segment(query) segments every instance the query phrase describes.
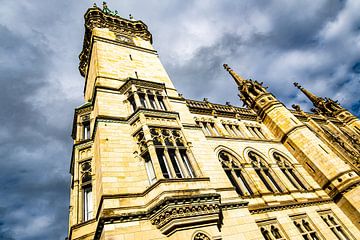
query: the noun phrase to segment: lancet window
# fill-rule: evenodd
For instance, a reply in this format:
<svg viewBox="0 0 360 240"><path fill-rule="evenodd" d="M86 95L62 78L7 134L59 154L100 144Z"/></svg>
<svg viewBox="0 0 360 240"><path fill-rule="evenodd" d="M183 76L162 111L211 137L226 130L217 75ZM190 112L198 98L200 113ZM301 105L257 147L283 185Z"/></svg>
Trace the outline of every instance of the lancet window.
<svg viewBox="0 0 360 240"><path fill-rule="evenodd" d="M307 189L300 176L293 166L285 157L280 154L276 152L274 152L273 155L274 159L276 160L277 164L281 170L290 182L294 187L300 190L305 190Z"/></svg>
<svg viewBox="0 0 360 240"><path fill-rule="evenodd" d="M341 223L335 216L332 212L328 211L327 213L321 214L321 217L331 231L333 232L337 239L342 240L350 240L355 238L351 238Z"/></svg>
<svg viewBox="0 0 360 240"><path fill-rule="evenodd" d="M82 140L85 140L90 139L90 116L88 115L86 115L82 117Z"/></svg>
<svg viewBox="0 0 360 240"><path fill-rule="evenodd" d="M214 122L202 121L197 121L197 124L202 127L204 134L208 136L220 136L220 132L215 123Z"/></svg>
<svg viewBox="0 0 360 240"><path fill-rule="evenodd" d="M153 159L156 159L161 169L162 177L169 179L170 178L192 178L197 177L190 159L189 151L186 147L182 132L178 129L171 129L150 127L150 135L156 155L152 157L149 151L146 139L143 131L141 131L135 136L139 146L141 154L145 162L146 169L150 183L156 182L156 172L155 174Z"/></svg>
<svg viewBox="0 0 360 240"><path fill-rule="evenodd" d="M82 198L83 220L86 221L90 220L93 216L92 185L92 173L91 175L92 170L91 165L91 160L83 162L80 165L80 174L82 193Z"/></svg>
<svg viewBox="0 0 360 240"><path fill-rule="evenodd" d="M247 126L248 131L253 135L253 137L261 139L266 139L266 138L262 131L261 127L255 126Z"/></svg>
<svg viewBox="0 0 360 240"><path fill-rule="evenodd" d="M268 191L275 193L278 192L283 192L283 191L278 182L279 180L271 170L266 162L257 154L251 151L248 154L248 155L251 161L251 163L256 173L261 180L264 184Z"/></svg>
<svg viewBox="0 0 360 240"><path fill-rule="evenodd" d="M139 89L136 91L134 91L128 94L128 99L127 99L130 105L131 112L135 112L137 108L143 108L148 109L161 110L165 111L169 108L166 107L165 98L163 95L161 90Z"/></svg>
<svg viewBox="0 0 360 240"><path fill-rule="evenodd" d="M304 240L318 240L322 239L320 236L320 235L316 230L312 223L311 223L309 219L308 220L305 214L304 215L298 216L293 218L293 222L296 227L302 236Z"/></svg>
<svg viewBox="0 0 360 240"><path fill-rule="evenodd" d="M270 220L272 221L262 223L259 225L261 233L265 240L275 240L277 239L282 240L286 240L285 234L284 234L276 220Z"/></svg>
<svg viewBox="0 0 360 240"><path fill-rule="evenodd" d="M230 181L235 188L238 194L242 196L246 196L253 195L254 193L250 185L250 180L247 174L241 165L241 164L234 156L229 153L225 151L221 151L219 154L219 161L220 161L225 172Z"/></svg>
<svg viewBox="0 0 360 240"><path fill-rule="evenodd" d="M223 123L223 125L226 130L229 134L229 135L237 137L242 137L243 135L240 130L239 126L234 124L227 124Z"/></svg>

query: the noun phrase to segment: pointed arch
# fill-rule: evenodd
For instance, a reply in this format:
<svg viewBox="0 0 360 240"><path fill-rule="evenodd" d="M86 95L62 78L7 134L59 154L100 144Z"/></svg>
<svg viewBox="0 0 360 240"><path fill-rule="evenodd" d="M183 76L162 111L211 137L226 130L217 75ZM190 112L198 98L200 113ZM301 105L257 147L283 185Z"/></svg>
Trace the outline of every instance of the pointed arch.
<svg viewBox="0 0 360 240"><path fill-rule="evenodd" d="M251 150L247 151L247 157L249 158L250 162L256 173L263 183L267 189L269 191L274 193L279 192L283 192L283 190L280 186L280 183L282 186L282 184L275 174L273 172L270 166L267 162L264 157L259 154L258 152L251 149Z"/></svg>
<svg viewBox="0 0 360 240"><path fill-rule="evenodd" d="M223 145L220 145L216 147L215 150L216 155L219 156L219 153L224 150L225 151L229 153L233 156L242 164L246 164L246 162L237 152L232 149L228 147Z"/></svg>
<svg viewBox="0 0 360 240"><path fill-rule="evenodd" d="M242 196L246 196L253 195L254 193L250 183L251 181L248 175L245 171L239 159L237 158L231 153L226 150L223 149L218 152L218 158L228 178L232 184L234 186L237 193Z"/></svg>
<svg viewBox="0 0 360 240"><path fill-rule="evenodd" d="M291 161L283 154L280 151L274 150L271 155L272 157L276 162L278 166L282 172L293 186L297 189L300 190L305 190L309 189L306 186L305 181L300 175L296 169Z"/></svg>

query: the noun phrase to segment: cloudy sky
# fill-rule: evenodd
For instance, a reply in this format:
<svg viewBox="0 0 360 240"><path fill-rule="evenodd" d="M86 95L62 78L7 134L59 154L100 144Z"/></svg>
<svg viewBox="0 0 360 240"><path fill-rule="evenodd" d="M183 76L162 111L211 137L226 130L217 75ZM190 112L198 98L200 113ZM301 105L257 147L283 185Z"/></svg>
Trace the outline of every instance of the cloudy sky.
<svg viewBox="0 0 360 240"><path fill-rule="evenodd" d="M178 90L187 98L200 99L207 97L212 102L224 103L228 101L235 105L240 105L234 83L222 68L222 64L226 62L242 76L263 81L276 96L288 106L298 102L307 110L310 106L307 100L292 86L292 82L297 81L318 95L331 97L338 100L355 114L360 116L360 1L317 0L289 1L250 0L246 1L222 0L145 0L112 0L107 2L111 9L117 9L124 18L130 13L147 24L154 37L154 46L158 50L163 63ZM83 38L83 14L95 1L100 6L102 1L46 0L0 0L0 170L0 239L65 239L67 228L70 153L71 155L71 125L74 108L82 104L83 79L77 69Z"/></svg>

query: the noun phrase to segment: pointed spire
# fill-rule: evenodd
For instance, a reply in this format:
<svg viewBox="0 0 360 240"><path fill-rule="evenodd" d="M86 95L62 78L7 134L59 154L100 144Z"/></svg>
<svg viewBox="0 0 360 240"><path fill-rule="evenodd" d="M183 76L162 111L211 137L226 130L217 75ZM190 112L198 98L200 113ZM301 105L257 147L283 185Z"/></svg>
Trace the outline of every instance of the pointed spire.
<svg viewBox="0 0 360 240"><path fill-rule="evenodd" d="M315 105L321 100L323 100L319 97L318 97L309 91L302 87L299 83L295 82L294 81L294 86L301 90L313 103Z"/></svg>
<svg viewBox="0 0 360 240"><path fill-rule="evenodd" d="M233 78L237 84L238 86L242 86L244 82L245 81L246 81L245 79L240 76L226 64L223 64L223 66L230 74Z"/></svg>

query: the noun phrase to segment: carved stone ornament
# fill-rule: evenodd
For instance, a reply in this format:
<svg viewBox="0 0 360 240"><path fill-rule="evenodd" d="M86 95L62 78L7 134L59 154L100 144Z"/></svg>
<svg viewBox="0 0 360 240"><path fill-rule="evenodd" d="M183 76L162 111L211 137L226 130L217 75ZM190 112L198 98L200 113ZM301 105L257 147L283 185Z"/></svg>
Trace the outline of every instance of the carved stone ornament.
<svg viewBox="0 0 360 240"><path fill-rule="evenodd" d="M161 230L162 234L169 235L177 229L191 225L193 227L198 224L200 225L206 223L220 224L220 194L203 194L205 195L189 196L177 198L173 198L166 200L153 211L150 218L151 223ZM201 238L195 238L198 239L203 239Z"/></svg>
<svg viewBox="0 0 360 240"><path fill-rule="evenodd" d="M152 43L152 36L148 29L146 24L139 20L130 20L120 17L113 13L108 11L108 7L102 10L96 6L92 6L94 7L88 9L84 16L85 20L85 32L82 51L79 56L80 62L79 66L79 70L82 76L85 76L86 71L89 59L90 59L90 50L92 33L92 29L97 28L107 28L111 31L118 35L124 36L124 35L136 37L139 37L143 39Z"/></svg>
<svg viewBox="0 0 360 240"><path fill-rule="evenodd" d="M210 239L206 234L202 233L198 233L194 236L194 240L210 240Z"/></svg>

